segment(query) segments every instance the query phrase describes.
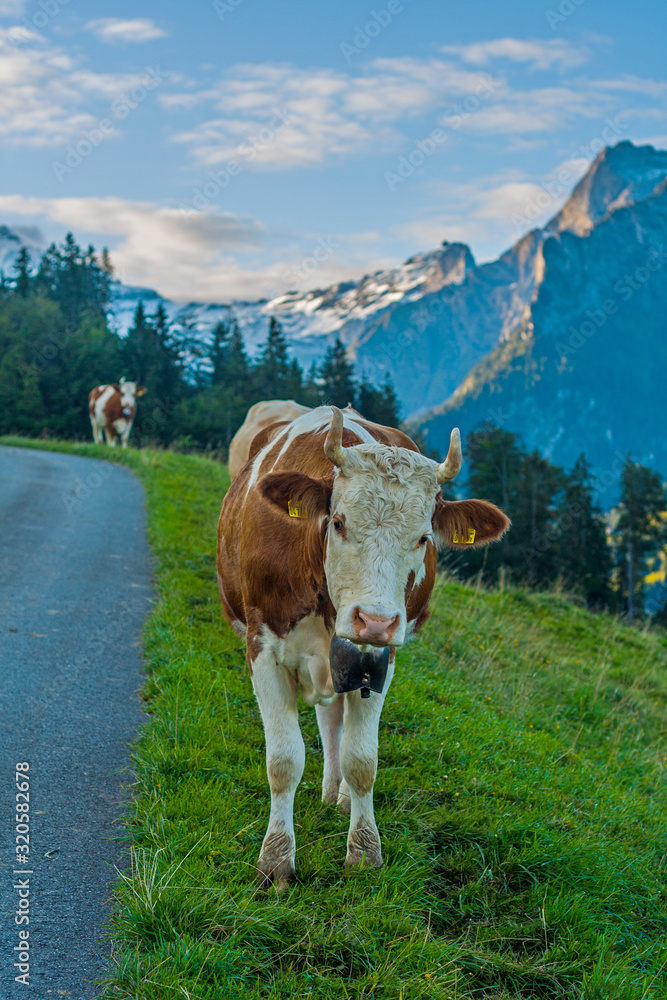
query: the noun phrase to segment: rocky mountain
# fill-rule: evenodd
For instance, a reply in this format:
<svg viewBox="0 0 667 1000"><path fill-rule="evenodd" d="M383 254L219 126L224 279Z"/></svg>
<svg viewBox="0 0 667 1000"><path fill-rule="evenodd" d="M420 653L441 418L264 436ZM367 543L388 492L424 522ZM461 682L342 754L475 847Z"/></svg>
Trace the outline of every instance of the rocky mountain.
<svg viewBox="0 0 667 1000"><path fill-rule="evenodd" d="M517 330L530 323L531 309L545 276L544 243L568 232L583 238L618 210L643 202L667 175L667 152L623 142L599 155L564 206L545 227L529 232L497 260L477 266L466 245L445 243L433 252L417 255L396 268L326 288L302 293L292 291L270 301L221 305L199 304L175 305L148 291L118 287L115 294L114 319L121 332L127 329L138 300L163 302L172 321L189 323L204 338L218 319L236 315L251 353L255 352L265 337L269 317L274 314L283 324L291 349L304 368L320 357L337 335L345 344L358 369L379 384L387 370L391 372L407 417L413 418L443 404L462 384L472 370L498 349L513 348Z"/></svg>
<svg viewBox="0 0 667 1000"><path fill-rule="evenodd" d="M254 302L235 301L227 304L174 303L150 289L127 286L115 282L112 291L111 323L122 335L129 329L138 303L142 301L150 314L161 303L171 322L180 325L186 324L205 339L219 320L238 319L249 352L252 356L266 337L270 317L275 316L281 323L292 351L304 369L322 357L327 347L338 335L353 353L369 322L395 302L415 302L425 295L462 283L469 272L475 268L475 261L468 247L463 244L445 242L434 251L414 256L398 267L366 276L358 281L342 282L322 290L286 293L273 299Z"/></svg>
<svg viewBox="0 0 667 1000"><path fill-rule="evenodd" d="M162 303L170 320L206 340L217 320L237 317L251 355L264 341L271 315L281 320L292 352L306 370L339 335L360 370L378 385L389 370L411 426L421 426L433 447L444 448L454 418L465 432L487 418L502 423L562 462L585 449L602 469L611 463L617 449L630 448L637 457L663 454L657 425L665 407L658 399L665 340L665 277L660 250L665 239L664 184L667 173L667 152L623 142L601 152L559 213L544 227L530 232L496 260L477 266L467 245L447 242L430 252L414 256L398 267L318 290L286 293L270 301L186 304L169 301L153 290L114 283L110 322L122 335L128 329L140 300L150 314ZM0 227L0 266L7 271L22 243L35 250L35 238L29 232ZM618 401L633 399L625 384L642 397L626 421ZM641 446L629 435L639 411L645 416ZM645 281L633 278L636 270L651 277Z"/></svg>
<svg viewBox="0 0 667 1000"><path fill-rule="evenodd" d="M583 450L594 465L603 502L613 500L625 451L667 473L667 222L667 153L623 143L601 153L562 210L541 234L541 265L533 296L519 322L484 359L477 363L447 400L413 423L420 428L433 448L445 449L452 424L459 424L464 432L489 421L521 434L526 444L568 467Z"/></svg>

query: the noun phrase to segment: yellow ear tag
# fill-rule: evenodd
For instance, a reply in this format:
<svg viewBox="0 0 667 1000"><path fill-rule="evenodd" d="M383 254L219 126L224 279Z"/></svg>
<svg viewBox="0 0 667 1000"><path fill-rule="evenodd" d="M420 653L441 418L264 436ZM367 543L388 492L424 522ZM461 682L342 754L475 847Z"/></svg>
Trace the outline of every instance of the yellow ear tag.
<svg viewBox="0 0 667 1000"><path fill-rule="evenodd" d="M288 500L288 512L290 517L301 518L307 518L308 516L306 510L302 506L302 502L299 500Z"/></svg>
<svg viewBox="0 0 667 1000"><path fill-rule="evenodd" d="M467 540L459 539L458 533L455 530L453 537L453 543L460 544L474 544L476 531L470 527Z"/></svg>

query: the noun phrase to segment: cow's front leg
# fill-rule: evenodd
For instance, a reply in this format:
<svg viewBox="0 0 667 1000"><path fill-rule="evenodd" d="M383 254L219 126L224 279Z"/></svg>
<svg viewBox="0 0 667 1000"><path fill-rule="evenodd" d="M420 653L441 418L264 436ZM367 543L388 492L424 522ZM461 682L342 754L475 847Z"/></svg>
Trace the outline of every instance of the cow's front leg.
<svg viewBox="0 0 667 1000"><path fill-rule="evenodd" d="M344 724L341 746L341 765L344 782L341 786L341 797L346 791L350 801L350 823L347 845L346 866L354 866L363 863L370 867L380 867L382 863L381 844L374 816L373 801L373 789L377 768L379 720L385 696L393 675L394 658L392 654L382 695L371 691L370 698L362 699L358 690L345 695Z"/></svg>
<svg viewBox="0 0 667 1000"><path fill-rule="evenodd" d="M259 704L265 730L267 771L271 794L271 808L268 828L263 842L258 865L264 883L285 883L294 877L295 841L293 819L293 808L296 789L303 773L305 762L305 746L298 726L297 705L298 691L296 677L277 661L271 649L265 647L251 664L254 690Z"/></svg>
<svg viewBox="0 0 667 1000"><path fill-rule="evenodd" d="M344 698L340 696L330 705L316 704L316 713L323 749L323 759L322 803L334 803L338 801L342 775L340 761L340 747L343 725Z"/></svg>

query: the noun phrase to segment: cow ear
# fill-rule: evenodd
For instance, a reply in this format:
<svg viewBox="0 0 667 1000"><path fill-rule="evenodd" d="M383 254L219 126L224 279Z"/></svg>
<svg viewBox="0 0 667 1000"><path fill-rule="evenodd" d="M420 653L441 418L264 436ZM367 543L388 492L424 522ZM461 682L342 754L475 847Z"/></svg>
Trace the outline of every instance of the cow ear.
<svg viewBox="0 0 667 1000"><path fill-rule="evenodd" d="M140 384L137 388L136 392L136 396L143 396L146 392L147 390L145 386L141 385Z"/></svg>
<svg viewBox="0 0 667 1000"><path fill-rule="evenodd" d="M434 531L438 544L460 548L487 544L500 539L509 528L511 523L504 513L493 504L487 501L473 499L457 501L445 501L439 493L432 521Z"/></svg>
<svg viewBox="0 0 667 1000"><path fill-rule="evenodd" d="M258 489L261 495L285 515L296 520L317 519L328 514L332 489L332 480L314 479L297 471L287 471L266 474L258 483Z"/></svg>

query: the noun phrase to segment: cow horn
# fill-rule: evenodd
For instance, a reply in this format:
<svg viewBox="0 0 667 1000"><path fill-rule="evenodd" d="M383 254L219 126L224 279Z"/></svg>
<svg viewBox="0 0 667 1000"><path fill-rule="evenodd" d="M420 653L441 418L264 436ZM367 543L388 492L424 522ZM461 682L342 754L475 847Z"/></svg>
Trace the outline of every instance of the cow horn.
<svg viewBox="0 0 667 1000"><path fill-rule="evenodd" d="M327 458L337 467L342 468L345 461L345 449L342 444L343 426L343 415L340 409L336 406L332 406L333 415L331 425L324 443L324 451Z"/></svg>
<svg viewBox="0 0 667 1000"><path fill-rule="evenodd" d="M445 461L438 464L436 468L437 482L441 484L453 479L457 475L461 468L462 462L462 457L460 433L458 427L454 427L451 433L449 450Z"/></svg>

